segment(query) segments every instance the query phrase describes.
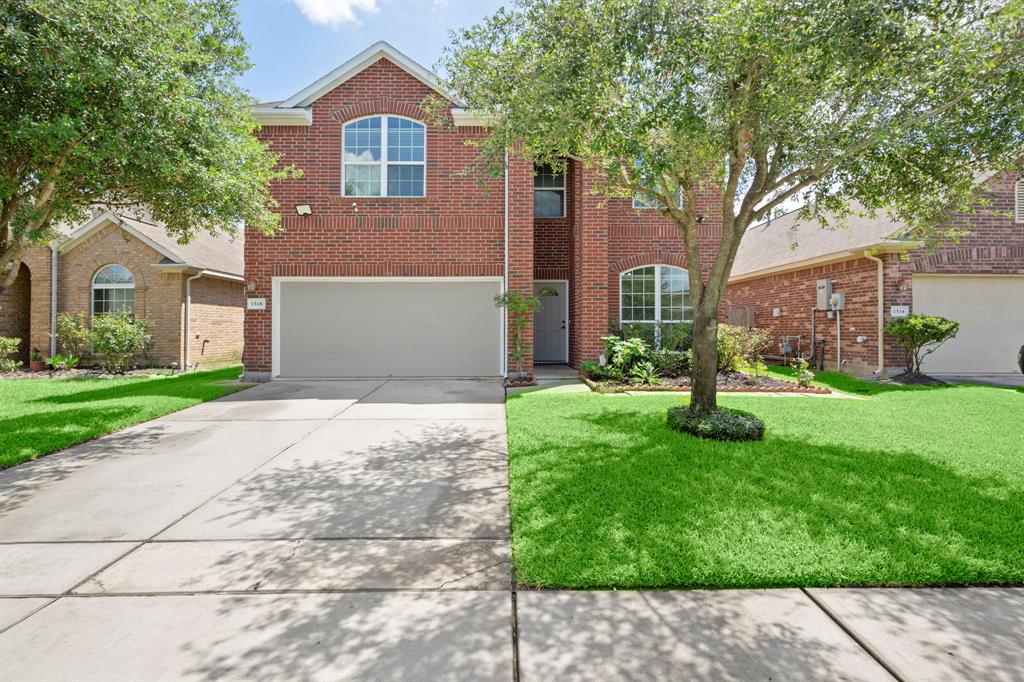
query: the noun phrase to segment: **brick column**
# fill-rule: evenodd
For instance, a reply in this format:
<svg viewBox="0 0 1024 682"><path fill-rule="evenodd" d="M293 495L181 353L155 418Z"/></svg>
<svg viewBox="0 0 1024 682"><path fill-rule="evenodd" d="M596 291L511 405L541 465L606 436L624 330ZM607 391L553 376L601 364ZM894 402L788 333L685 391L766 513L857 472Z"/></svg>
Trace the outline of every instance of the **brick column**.
<svg viewBox="0 0 1024 682"><path fill-rule="evenodd" d="M574 190L573 199L572 252L570 294L570 363L577 368L583 360L596 358L603 350L601 338L608 334L608 216L606 199L593 193L598 171L583 166L580 162L573 161Z"/></svg>
<svg viewBox="0 0 1024 682"><path fill-rule="evenodd" d="M51 251L49 247L37 247L29 250L23 258L23 265L30 270L30 332L28 342L29 351L37 347L41 355L45 358L50 356L51 291Z"/></svg>
<svg viewBox="0 0 1024 682"><path fill-rule="evenodd" d="M510 291L519 291L526 295L532 295L534 276L534 230L533 207L533 163L516 155L510 155L508 172L509 188L509 223L508 246L509 257L508 276L508 287ZM530 322L522 333L521 342L526 351L526 356L523 362L523 372L532 375L533 371L532 346L533 342L533 323L531 315ZM511 375L516 372L516 365L509 356L507 373ZM508 348L512 348L512 338L510 329Z"/></svg>
<svg viewBox="0 0 1024 682"><path fill-rule="evenodd" d="M272 367L271 345L272 327L272 309L277 303L272 297L272 266L275 258L282 258L277 252L281 247L273 239L247 227L245 234L245 288L244 297L266 298L267 305L265 310L244 310L244 342L242 358L245 378L252 381L265 381L270 379ZM248 288L250 282L256 286L251 292Z"/></svg>

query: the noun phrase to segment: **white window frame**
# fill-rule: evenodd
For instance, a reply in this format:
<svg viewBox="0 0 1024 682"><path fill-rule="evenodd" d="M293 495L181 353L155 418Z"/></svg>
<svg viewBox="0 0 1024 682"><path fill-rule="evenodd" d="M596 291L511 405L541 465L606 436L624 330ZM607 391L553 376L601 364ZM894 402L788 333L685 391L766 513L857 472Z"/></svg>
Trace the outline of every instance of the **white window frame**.
<svg viewBox="0 0 1024 682"><path fill-rule="evenodd" d="M384 198L397 199L421 199L427 197L427 174L428 126L422 121L409 117L393 114L371 114L346 121L342 126L341 145L341 191L343 197L374 199ZM348 126L359 121L374 118L381 118L381 157L379 162L346 162L345 157L345 131ZM389 118L404 119L423 126L423 161L388 161L388 122ZM387 169L389 165L423 166L423 194L415 196L389 195L387 191L388 180ZM346 193L345 176L346 169L348 165L359 166L376 166L380 168L380 183L381 193L377 195L359 195Z"/></svg>
<svg viewBox="0 0 1024 682"><path fill-rule="evenodd" d="M534 209L534 218L549 219L558 219L566 217L566 210L567 194L566 185L567 167L561 171L562 183L561 187L537 187L534 185L533 189L535 198L537 191L550 191L555 192L559 191L562 193L561 212L558 216L537 216ZM546 166L551 168L551 164L538 164L537 167L541 167ZM534 176L536 178L536 167ZM537 205L534 200L534 207Z"/></svg>
<svg viewBox="0 0 1024 682"><path fill-rule="evenodd" d="M1018 179L1015 184L1014 188L1015 214L1015 223L1020 224L1024 224L1024 179Z"/></svg>
<svg viewBox="0 0 1024 682"><path fill-rule="evenodd" d="M649 204L645 195L634 193L632 196L632 208L635 210L656 210L660 211L664 207L653 204ZM677 199L677 206L681 208L684 204L684 194L682 189L680 188Z"/></svg>
<svg viewBox="0 0 1024 682"><path fill-rule="evenodd" d="M100 290L129 289L137 290L137 283L134 274L128 267L120 263L107 263L96 270L91 281L90 294L90 316L95 316L98 314L108 314L107 311L97 313L96 308L95 291ZM132 278L132 283L107 283L97 284L96 279L102 271L111 266L117 266L123 268ZM131 315L135 315L136 300L133 296Z"/></svg>
<svg viewBox="0 0 1024 682"><path fill-rule="evenodd" d="M619 290L618 294L619 304L619 324L664 324L693 323L693 306L683 307L683 320L661 320L661 276L662 268L671 268L680 270L684 274L686 283L686 294L691 292L688 272L685 268L664 264L645 264L621 272L619 276ZM654 300L655 320L628 320L623 318L623 279L625 275L641 269L651 268L655 268L654 279L655 285L654 290L655 302ZM690 313L688 318L686 314L688 309Z"/></svg>

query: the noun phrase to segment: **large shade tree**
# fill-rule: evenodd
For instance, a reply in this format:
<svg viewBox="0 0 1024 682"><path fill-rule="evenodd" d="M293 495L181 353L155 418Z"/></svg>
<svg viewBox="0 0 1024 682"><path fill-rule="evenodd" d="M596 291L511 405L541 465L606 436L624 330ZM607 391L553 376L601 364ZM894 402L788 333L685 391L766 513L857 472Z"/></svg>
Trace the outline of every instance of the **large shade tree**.
<svg viewBox="0 0 1024 682"><path fill-rule="evenodd" d="M268 183L283 174L271 153L254 138L250 99L234 82L250 66L231 0L9 0L0 4L0 293L14 281L26 250L56 237L54 226L83 218L89 205L144 207L175 236L185 241L199 231L234 231L242 221L268 232L278 226Z"/></svg>
<svg viewBox="0 0 1024 682"><path fill-rule="evenodd" d="M460 103L492 116L492 134L481 146L482 158L497 168L507 146L545 163L571 157L598 169L603 180L587 191L645 195L676 223L685 250L694 308L693 410L716 410L716 337L719 306L741 238L749 226L798 201L809 218L883 209L910 226L911 236L930 242L952 234L936 227L950 211L968 207L978 172L1014 164L1021 154L1024 131L1023 25L1021 0L526 0L458 33L442 61L448 86ZM701 218L696 197L704 191L716 194L717 214L704 222L722 224L722 239L701 268Z"/></svg>

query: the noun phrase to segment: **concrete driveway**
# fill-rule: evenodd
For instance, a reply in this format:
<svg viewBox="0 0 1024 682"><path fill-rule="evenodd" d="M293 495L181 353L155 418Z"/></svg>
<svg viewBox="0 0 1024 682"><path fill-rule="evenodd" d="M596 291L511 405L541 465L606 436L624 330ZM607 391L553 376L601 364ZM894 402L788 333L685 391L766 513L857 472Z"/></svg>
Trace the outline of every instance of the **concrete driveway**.
<svg viewBox="0 0 1024 682"><path fill-rule="evenodd" d="M503 389L497 381L283 381L266 384L104 437L0 474L0 595L0 677L7 679L286 679L417 678L510 679L512 669L511 600L508 559L507 468Z"/></svg>
<svg viewBox="0 0 1024 682"><path fill-rule="evenodd" d="M741 590L660 592L516 591L510 580L504 394L498 382L468 381L285 381L261 385L0 473L0 680L550 680L677 679L1020 680L1024 665L1024 591L1020 589L914 590Z"/></svg>

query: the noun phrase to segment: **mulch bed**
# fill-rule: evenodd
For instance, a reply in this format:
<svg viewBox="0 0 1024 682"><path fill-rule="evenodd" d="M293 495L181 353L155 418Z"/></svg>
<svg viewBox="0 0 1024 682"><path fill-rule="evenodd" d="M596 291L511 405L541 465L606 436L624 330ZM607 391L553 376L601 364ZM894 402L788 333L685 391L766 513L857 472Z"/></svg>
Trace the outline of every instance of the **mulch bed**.
<svg viewBox="0 0 1024 682"><path fill-rule="evenodd" d="M948 383L942 380L926 375L915 376L905 372L898 375L891 377L891 381L906 385L933 385L938 386L945 385Z"/></svg>
<svg viewBox="0 0 1024 682"><path fill-rule="evenodd" d="M793 382L767 376L754 376L740 373L718 374L717 387L718 392L738 392L757 393L761 392L778 393L832 394L831 389L815 386L802 387ZM602 393L647 392L689 392L691 388L691 378L686 376L671 378L662 378L660 384L652 386L627 384L601 381L596 382L587 377L583 377L583 381L594 391Z"/></svg>
<svg viewBox="0 0 1024 682"><path fill-rule="evenodd" d="M121 378L135 376L168 375L173 373L170 369L151 368L131 370L123 374L113 375L98 369L87 368L81 369L76 368L67 370L30 372L26 369L20 369L13 372L0 374L0 381L5 380L78 379L98 379Z"/></svg>

